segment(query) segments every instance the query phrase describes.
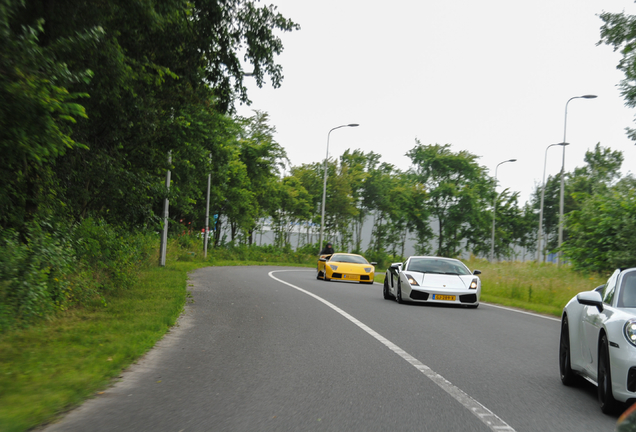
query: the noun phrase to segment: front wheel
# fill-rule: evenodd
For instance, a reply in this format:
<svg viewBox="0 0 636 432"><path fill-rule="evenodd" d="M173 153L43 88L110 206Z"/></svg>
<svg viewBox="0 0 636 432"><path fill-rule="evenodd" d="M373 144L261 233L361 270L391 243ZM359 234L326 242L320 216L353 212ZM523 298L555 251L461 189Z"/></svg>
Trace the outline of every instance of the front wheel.
<svg viewBox="0 0 636 432"><path fill-rule="evenodd" d="M576 384L576 375L571 368L570 348L569 331L569 324L567 315L564 315L562 320L559 349L559 359L560 377L563 384L569 386Z"/></svg>
<svg viewBox="0 0 636 432"><path fill-rule="evenodd" d="M389 287L387 278L385 278L383 288L383 297L388 300L393 298L389 291Z"/></svg>
<svg viewBox="0 0 636 432"><path fill-rule="evenodd" d="M609 346L607 336L603 335L600 340L599 347L598 374L598 398L600 407L603 413L608 414L613 414L616 410L618 403L613 397L609 353Z"/></svg>
<svg viewBox="0 0 636 432"><path fill-rule="evenodd" d="M401 288L401 284L399 280L398 280L396 293L396 297L395 297L398 304L403 304L404 302L402 296Z"/></svg>

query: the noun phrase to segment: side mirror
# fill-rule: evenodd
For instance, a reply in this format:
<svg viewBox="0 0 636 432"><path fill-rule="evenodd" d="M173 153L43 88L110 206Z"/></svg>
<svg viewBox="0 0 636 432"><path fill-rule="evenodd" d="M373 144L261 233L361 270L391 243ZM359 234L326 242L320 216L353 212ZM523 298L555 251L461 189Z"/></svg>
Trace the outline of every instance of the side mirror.
<svg viewBox="0 0 636 432"><path fill-rule="evenodd" d="M596 291L588 291L577 294L576 298L579 303L583 305L594 306L598 309L599 313L603 311L603 305L602 298L600 293Z"/></svg>
<svg viewBox="0 0 636 432"><path fill-rule="evenodd" d="M473 273L473 275L479 275L483 273L479 270L474 270Z"/></svg>
<svg viewBox="0 0 636 432"><path fill-rule="evenodd" d="M390 266L390 269L398 271L401 269L402 265L402 263L395 263Z"/></svg>
<svg viewBox="0 0 636 432"><path fill-rule="evenodd" d="M371 262L370 264L374 266L378 265L377 264L377 262Z"/></svg>
<svg viewBox="0 0 636 432"><path fill-rule="evenodd" d="M322 257L318 259L320 260L318 261L325 262L328 260L326 258Z"/></svg>

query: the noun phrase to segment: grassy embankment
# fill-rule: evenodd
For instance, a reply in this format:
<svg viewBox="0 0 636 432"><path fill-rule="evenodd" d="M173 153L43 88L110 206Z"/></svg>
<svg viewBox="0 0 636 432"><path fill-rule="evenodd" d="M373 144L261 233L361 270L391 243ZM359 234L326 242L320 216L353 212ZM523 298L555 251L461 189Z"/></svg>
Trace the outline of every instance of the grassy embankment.
<svg viewBox="0 0 636 432"><path fill-rule="evenodd" d="M209 265L249 265L253 264L315 266L296 254L269 256L264 263L262 257L252 257L239 253L216 256L205 262L199 256L182 251L168 254L177 258L168 261L166 268L150 266L142 272L138 282L133 289L108 296L106 308L101 304L68 311L54 318L29 327L0 335L0 431L24 431L55 418L58 414L74 406L107 386L125 368L150 349L175 322L183 308L187 297L187 274L194 269ZM482 261L468 262L469 267L482 270L483 291L482 300L559 316L562 306L577 292L592 288L604 282L604 277L579 275L566 268L530 263L502 263L492 264ZM376 281L383 282L383 271L379 269Z"/></svg>

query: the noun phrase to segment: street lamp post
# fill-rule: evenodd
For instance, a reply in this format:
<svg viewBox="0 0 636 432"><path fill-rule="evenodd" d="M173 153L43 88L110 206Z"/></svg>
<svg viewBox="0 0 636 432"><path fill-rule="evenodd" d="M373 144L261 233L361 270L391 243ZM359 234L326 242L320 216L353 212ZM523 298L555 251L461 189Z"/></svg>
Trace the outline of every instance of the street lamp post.
<svg viewBox="0 0 636 432"><path fill-rule="evenodd" d="M544 162L544 166L540 204L539 228L537 242L537 262L542 262L542 256L541 252L542 248L542 225L544 204L545 184L545 179L547 159L547 153L549 148L555 146L566 146L570 144L563 142L549 145L546 149L545 153Z"/></svg>
<svg viewBox="0 0 636 432"><path fill-rule="evenodd" d="M558 247L560 248L563 242L563 232L564 210L564 174L565 152L565 146L563 146L562 165L560 175L560 197L559 216L558 239ZM596 95L584 95L570 98L566 103L565 107L564 126L564 130L563 143L567 142L566 141L567 121L567 111L568 105L571 100L580 98L587 99L593 99L597 97ZM557 257L557 265L560 265L560 261L561 252L558 252Z"/></svg>
<svg viewBox="0 0 636 432"><path fill-rule="evenodd" d="M512 162L516 162L516 159L511 159L499 163L496 167L495 172L495 196L493 204L493 216L492 227L491 246L490 261L494 263L494 255L495 233L495 224L496 202L498 196L496 192L497 180L497 170L499 166L505 163Z"/></svg>
<svg viewBox="0 0 636 432"><path fill-rule="evenodd" d="M330 129L328 133L326 155L324 163L324 171L323 190L321 210L321 223L319 239L319 251L321 251L323 247L324 219L325 213L326 192L327 178L327 166L329 150L329 145L330 133L334 130L345 127L356 127L360 124L355 124L351 124L343 125Z"/></svg>

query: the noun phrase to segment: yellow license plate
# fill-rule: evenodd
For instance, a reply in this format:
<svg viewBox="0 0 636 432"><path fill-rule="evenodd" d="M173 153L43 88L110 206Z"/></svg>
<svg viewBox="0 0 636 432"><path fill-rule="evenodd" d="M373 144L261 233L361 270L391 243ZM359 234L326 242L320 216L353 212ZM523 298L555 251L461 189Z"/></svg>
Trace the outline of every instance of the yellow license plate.
<svg viewBox="0 0 636 432"><path fill-rule="evenodd" d="M444 295L434 294L433 297L434 300L453 301L455 301L456 297L457 296L451 295Z"/></svg>

